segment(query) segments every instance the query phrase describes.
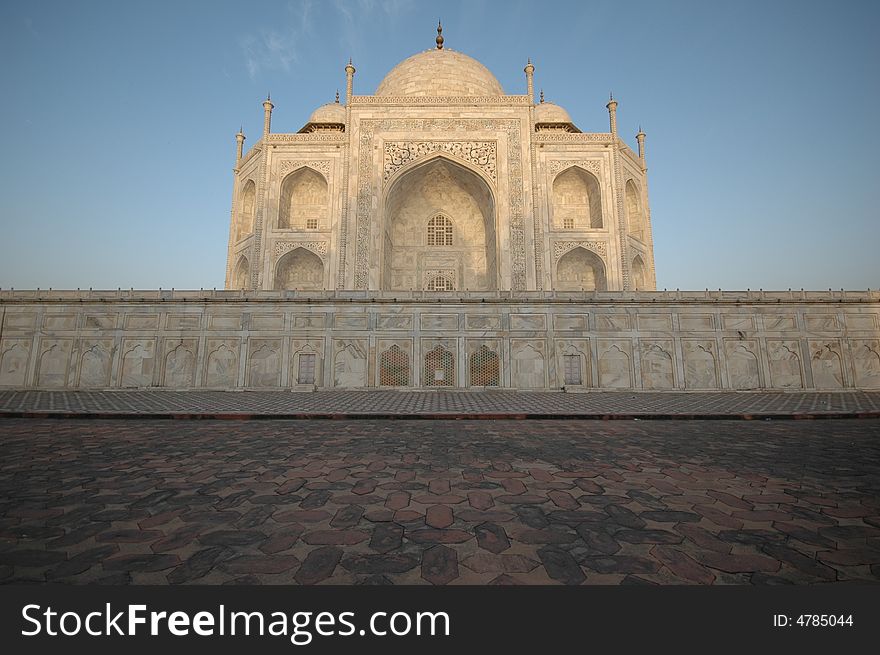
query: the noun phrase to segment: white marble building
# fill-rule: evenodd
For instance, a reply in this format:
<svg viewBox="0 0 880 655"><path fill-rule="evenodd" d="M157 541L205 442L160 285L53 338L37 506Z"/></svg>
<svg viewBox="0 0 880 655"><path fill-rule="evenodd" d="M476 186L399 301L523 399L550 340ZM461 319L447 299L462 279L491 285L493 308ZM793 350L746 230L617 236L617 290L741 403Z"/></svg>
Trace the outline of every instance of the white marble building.
<svg viewBox="0 0 880 655"><path fill-rule="evenodd" d="M524 94L507 94L490 71L470 56L445 48L438 28L437 47L405 59L386 75L373 95L354 95L355 67L348 63L345 101L319 106L297 134L271 133L272 102L266 99L263 136L243 155L244 134L239 133L226 278L226 288L265 290L455 290L459 291L532 290L651 290L656 288L643 133L637 134L638 155L616 134L616 100L609 100L610 132L581 132L561 106L534 98L533 64L525 66Z"/></svg>
<svg viewBox="0 0 880 655"><path fill-rule="evenodd" d="M566 391L811 390L880 389L880 294L876 291L656 291L643 133L638 133L636 154L616 134L616 101L609 101L610 133L581 133L562 107L534 100L533 65L525 66L526 95L506 95L495 77L476 60L445 48L438 33L437 48L410 57L390 71L373 95L353 95L355 66L348 64L346 100L319 107L296 135L271 133L272 102L266 99L263 135L245 155L239 132L225 290L61 291L0 291L0 388L60 389L169 388L180 389L505 388Z"/></svg>

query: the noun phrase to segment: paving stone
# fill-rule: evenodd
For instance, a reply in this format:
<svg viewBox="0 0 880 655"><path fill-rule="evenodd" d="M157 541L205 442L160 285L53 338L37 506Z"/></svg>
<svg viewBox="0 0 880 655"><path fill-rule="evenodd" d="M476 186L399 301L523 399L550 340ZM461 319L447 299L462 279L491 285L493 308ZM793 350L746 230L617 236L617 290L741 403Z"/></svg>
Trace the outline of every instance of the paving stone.
<svg viewBox="0 0 880 655"><path fill-rule="evenodd" d="M614 537L618 541L633 544L678 544L683 541L683 537L670 531L655 529L646 529L636 530L625 529L615 532Z"/></svg>
<svg viewBox="0 0 880 655"><path fill-rule="evenodd" d="M504 522L514 520L517 516L510 512L498 511L490 510L486 511L482 511L470 509L459 509L455 511L455 517L461 521L472 522Z"/></svg>
<svg viewBox="0 0 880 655"><path fill-rule="evenodd" d="M496 497L495 500L500 503L507 504L541 504L549 502L549 500L546 496L534 494L521 494L519 495L501 495Z"/></svg>
<svg viewBox="0 0 880 655"><path fill-rule="evenodd" d="M352 493L358 495L362 495L371 494L374 490L377 484L376 480L369 479L365 479L357 482L352 488Z"/></svg>
<svg viewBox="0 0 880 655"><path fill-rule="evenodd" d="M683 552L669 546L658 545L651 548L651 554L674 574L678 577L695 583L707 585L714 583L716 575Z"/></svg>
<svg viewBox="0 0 880 655"><path fill-rule="evenodd" d="M106 544L97 547L82 551L69 559L61 562L46 572L46 580L51 581L62 578L67 578L78 575L87 571L93 566L99 563L105 559L119 552L119 547L115 544Z"/></svg>
<svg viewBox="0 0 880 655"><path fill-rule="evenodd" d="M462 543L474 538L472 534L461 530L453 529L449 529L445 530L425 528L426 529L406 530L405 535L408 539L418 543Z"/></svg>
<svg viewBox="0 0 880 655"><path fill-rule="evenodd" d="M484 550L497 554L502 552L510 548L510 541L503 527L490 522L486 522L474 527L474 533L479 547Z"/></svg>
<svg viewBox="0 0 880 655"><path fill-rule="evenodd" d="M177 555L169 554L132 554L130 555L121 555L103 560L102 564L104 569L108 571L120 570L132 572L156 572L166 570L174 567L178 565L180 561Z"/></svg>
<svg viewBox="0 0 880 655"><path fill-rule="evenodd" d="M730 573L765 572L776 572L780 567L780 562L765 556L757 555L745 555L725 554L709 551L703 551L696 554L696 559L706 566Z"/></svg>
<svg viewBox="0 0 880 655"><path fill-rule="evenodd" d="M300 565L300 560L292 555L273 555L269 556L257 555L239 555L223 562L219 567L230 574L280 574Z"/></svg>
<svg viewBox="0 0 880 655"><path fill-rule="evenodd" d="M820 527L818 531L823 536L832 539L836 541L858 539L876 536L880 535L880 529L873 526L847 525L839 525L828 527Z"/></svg>
<svg viewBox="0 0 880 655"><path fill-rule="evenodd" d="M448 527L454 522L453 511L449 506L443 505L434 505L426 509L425 521L428 526L440 529Z"/></svg>
<svg viewBox="0 0 880 655"><path fill-rule="evenodd" d="M635 574L648 574L657 573L661 567L661 563L655 560L636 556L624 555L615 555L613 556L606 556L587 558L582 561L585 566L599 573L606 574L616 573Z"/></svg>
<svg viewBox="0 0 880 655"><path fill-rule="evenodd" d="M200 579L209 573L217 563L232 556L235 552L230 548L219 546L213 546L196 551L166 576L169 583L174 584L180 584Z"/></svg>
<svg viewBox="0 0 880 655"><path fill-rule="evenodd" d="M159 513L143 519L138 522L139 527L143 529L149 529L166 525L185 512L181 507L176 509Z"/></svg>
<svg viewBox="0 0 880 655"><path fill-rule="evenodd" d="M857 549L844 549L833 551L822 551L817 554L817 558L824 563L852 566L880 564L880 550L872 548L859 548Z"/></svg>
<svg viewBox="0 0 880 655"><path fill-rule="evenodd" d="M769 556L775 559L786 563L792 566L818 580L823 580L832 581L836 579L837 575L835 570L789 547L776 544L767 544L762 547L762 551Z"/></svg>
<svg viewBox="0 0 880 655"><path fill-rule="evenodd" d="M503 572L507 573L528 572L540 566L540 562L523 555L476 553L463 559L461 564L467 568L477 573L490 573Z"/></svg>
<svg viewBox="0 0 880 655"><path fill-rule="evenodd" d="M586 577L579 565L571 555L571 554L555 546L545 546L536 551L549 577L568 585L575 585L580 584L585 581Z"/></svg>
<svg viewBox="0 0 880 655"><path fill-rule="evenodd" d="M523 543L532 544L566 544L574 542L578 539L577 535L560 530L551 529L539 530L527 529L519 532L514 535L515 540Z"/></svg>
<svg viewBox="0 0 880 655"><path fill-rule="evenodd" d="M334 571L339 563L343 553L343 549L333 546L324 546L311 550L303 561L294 578L299 584L308 585L316 584L332 576Z"/></svg>
<svg viewBox="0 0 880 655"><path fill-rule="evenodd" d="M569 493L562 491L550 491L547 495L553 502L557 506L565 510L578 510L581 504Z"/></svg>
<svg viewBox="0 0 880 655"><path fill-rule="evenodd" d="M203 528L197 525L189 525L170 532L163 538L156 541L151 545L151 549L155 552L167 552L176 550L186 546L196 539L197 539Z"/></svg>
<svg viewBox="0 0 880 655"><path fill-rule="evenodd" d="M462 496L454 494L446 494L442 495L432 494L425 494L412 498L416 502L427 505L438 504L458 504L464 502L466 499Z"/></svg>
<svg viewBox="0 0 880 655"><path fill-rule="evenodd" d="M300 507L305 510L310 510L319 508L324 506L331 497L332 495L329 491L323 490L314 491L305 496L305 497L300 503Z"/></svg>
<svg viewBox="0 0 880 655"><path fill-rule="evenodd" d="M369 537L368 533L360 530L342 529L333 529L331 530L318 530L304 533L301 538L305 542L311 545L344 545L351 546L366 541Z"/></svg>
<svg viewBox="0 0 880 655"><path fill-rule="evenodd" d="M472 491L468 493L468 499L470 506L477 510L486 510L494 506L494 501L491 494L481 491Z"/></svg>
<svg viewBox="0 0 880 655"><path fill-rule="evenodd" d="M50 540L46 543L50 549L66 547L76 545L96 535L109 529L111 524L108 522L96 522L94 523L89 523L73 529L64 535Z"/></svg>
<svg viewBox="0 0 880 655"><path fill-rule="evenodd" d="M359 523L364 511L363 507L356 505L348 505L339 509L336 514L330 522L330 525L336 528L343 528L354 527Z"/></svg>
<svg viewBox="0 0 880 655"><path fill-rule="evenodd" d="M377 525L373 530L369 545L370 549L380 553L388 553L401 547L404 531L404 527L394 523L383 523Z"/></svg>
<svg viewBox="0 0 880 655"><path fill-rule="evenodd" d="M575 527L584 522L594 523L607 522L609 519L607 515L602 513L586 510L555 510L547 513L546 518L552 523L560 523L571 527Z"/></svg>
<svg viewBox="0 0 880 655"><path fill-rule="evenodd" d="M606 555L613 555L621 549L619 542L613 537L606 532L604 528L600 525L586 523L582 523L577 526L577 532L589 549L598 553Z"/></svg>
<svg viewBox="0 0 880 655"><path fill-rule="evenodd" d="M623 527L636 530L646 527L646 522L629 509L620 505L614 504L605 505L605 511L611 521Z"/></svg>
<svg viewBox="0 0 880 655"><path fill-rule="evenodd" d="M411 497L409 493L404 491L399 491L397 492L393 492L389 494L385 503L385 507L393 511L404 509L409 506Z"/></svg>
<svg viewBox="0 0 880 655"><path fill-rule="evenodd" d="M419 565L419 560L411 555L399 553L397 554L373 555L352 555L345 558L341 563L342 567L354 573L371 574L381 573L386 574L396 574L408 572Z"/></svg>
<svg viewBox="0 0 880 655"><path fill-rule="evenodd" d="M711 506L698 504L693 507L694 511L700 514L707 519L719 526L734 529L740 529L743 525L743 521L734 517L728 513Z"/></svg>
<svg viewBox="0 0 880 655"><path fill-rule="evenodd" d="M785 536L779 532L763 529L745 529L741 530L723 530L718 533L718 538L722 541L734 544L740 544L760 547L768 543L780 543L785 541Z"/></svg>
<svg viewBox="0 0 880 655"><path fill-rule="evenodd" d="M149 542L157 539L163 537L162 531L149 530L121 529L118 530L111 530L99 534L94 538L98 542L135 543Z"/></svg>
<svg viewBox="0 0 880 655"><path fill-rule="evenodd" d="M458 558L455 550L443 545L437 545L425 550L422 555L421 577L432 584L437 585L445 585L459 577Z"/></svg>
<svg viewBox="0 0 880 655"><path fill-rule="evenodd" d="M29 548L8 550L2 553L2 559L4 564L15 566L32 567L39 567L56 564L66 559L66 553L59 551L49 551Z"/></svg>
<svg viewBox="0 0 880 655"><path fill-rule="evenodd" d="M723 491L713 490L708 490L707 495L732 508L743 510L751 510L753 507L752 503L743 500L743 499Z"/></svg>
<svg viewBox="0 0 880 655"><path fill-rule="evenodd" d="M405 510L399 510L394 513L393 520L399 523L407 523L418 522L420 523L424 521L424 515L418 511L403 509Z"/></svg>
<svg viewBox="0 0 880 655"><path fill-rule="evenodd" d="M653 511L646 511L641 513L640 517L649 521L675 523L686 522L694 523L700 521L702 517L698 514L692 512L663 510L655 510Z"/></svg>
<svg viewBox="0 0 880 655"><path fill-rule="evenodd" d="M522 505L513 507L514 512L522 523L534 529L543 529L549 526L549 521L543 510L539 507L535 506Z"/></svg>
<svg viewBox="0 0 880 655"><path fill-rule="evenodd" d="M202 535L198 538L201 543L205 545L230 546L244 546L258 544L262 542L266 539L266 535L262 532L249 530L219 530Z"/></svg>
<svg viewBox="0 0 880 655"><path fill-rule="evenodd" d="M729 553L732 547L730 543L720 540L713 534L705 529L693 524L684 523L675 526L674 530L688 539L701 548L722 553Z"/></svg>
<svg viewBox="0 0 880 655"><path fill-rule="evenodd" d="M328 519L332 516L329 512L322 510L288 510L279 512L272 515L273 520L280 523L317 523Z"/></svg>

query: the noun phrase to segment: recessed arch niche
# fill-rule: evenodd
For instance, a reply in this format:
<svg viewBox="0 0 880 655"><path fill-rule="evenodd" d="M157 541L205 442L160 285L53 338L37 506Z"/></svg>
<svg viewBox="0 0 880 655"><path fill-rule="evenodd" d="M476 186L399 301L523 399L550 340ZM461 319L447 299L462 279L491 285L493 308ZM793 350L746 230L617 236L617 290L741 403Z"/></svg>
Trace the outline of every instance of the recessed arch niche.
<svg viewBox="0 0 880 655"><path fill-rule="evenodd" d="M556 289L562 291L596 290L601 291L607 290L607 285L605 267L603 261L597 254L582 247L576 247L561 256L557 263L557 274Z"/></svg>
<svg viewBox="0 0 880 655"><path fill-rule="evenodd" d="M278 225L278 229L293 229L300 230L320 228L325 221L328 213L328 205L329 195L327 182L323 175L309 167L302 167L287 175L283 180L281 186Z"/></svg>
<svg viewBox="0 0 880 655"><path fill-rule="evenodd" d="M242 188L239 214L236 229L236 236L235 240L238 241L250 235L253 231L255 208L255 198L256 192L254 180L248 180Z"/></svg>
<svg viewBox="0 0 880 655"><path fill-rule="evenodd" d="M323 290L324 268L322 260L314 253L302 247L297 247L281 257L276 264L274 290Z"/></svg>
<svg viewBox="0 0 880 655"><path fill-rule="evenodd" d="M634 290L649 290L650 285L648 281L648 275L647 268L640 254L638 254L632 259L631 270L631 283Z"/></svg>
<svg viewBox="0 0 880 655"><path fill-rule="evenodd" d="M555 228L572 229L603 229L603 221L600 186L595 176L589 172L577 166L572 166L557 175L554 179L552 187L553 209L553 223Z"/></svg>
<svg viewBox="0 0 880 655"><path fill-rule="evenodd" d="M627 214L628 231L630 235L643 242L646 240L645 229L645 222L640 198L640 194L634 182L630 178L625 185L625 195Z"/></svg>
<svg viewBox="0 0 880 655"><path fill-rule="evenodd" d="M393 181L385 198L385 218L382 237L381 284L382 289L401 290L424 288L437 270L453 270L458 289L493 290L497 288L498 269L496 243L495 202L491 189L481 176L467 167L439 155L406 170ZM451 236L442 239L429 238L429 230L436 230L438 218L451 223Z"/></svg>
<svg viewBox="0 0 880 655"><path fill-rule="evenodd" d="M248 283L249 271L249 263L247 257L241 256L238 260L233 272L231 289L247 289L249 285Z"/></svg>

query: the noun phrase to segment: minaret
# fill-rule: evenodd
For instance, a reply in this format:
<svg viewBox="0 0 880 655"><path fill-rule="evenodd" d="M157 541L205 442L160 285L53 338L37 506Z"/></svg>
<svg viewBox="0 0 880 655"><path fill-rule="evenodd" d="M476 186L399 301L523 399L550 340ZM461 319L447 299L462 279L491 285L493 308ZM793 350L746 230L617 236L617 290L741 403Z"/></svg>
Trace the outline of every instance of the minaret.
<svg viewBox="0 0 880 655"><path fill-rule="evenodd" d="M533 75L535 68L531 62L529 57L526 67L523 69L526 75L527 85L527 93L530 100L530 104L534 104L534 92Z"/></svg>
<svg viewBox="0 0 880 655"><path fill-rule="evenodd" d="M345 70L347 78L346 93L346 106L350 105L353 92L353 78L356 71L355 67L352 65L352 61L350 57L349 63L346 65Z"/></svg>
<svg viewBox="0 0 880 655"><path fill-rule="evenodd" d="M236 170L238 170L238 166L242 158L243 152L243 148L244 142L246 138L242 130L241 126L239 132L235 136L237 144L236 149Z"/></svg>
<svg viewBox="0 0 880 655"><path fill-rule="evenodd" d="M613 94L611 94L609 102L606 106L609 112L610 122L610 128L612 135L616 138L617 134L616 111L618 104L613 98Z"/></svg>
<svg viewBox="0 0 880 655"><path fill-rule="evenodd" d="M641 161L643 171L647 170L646 164L645 153L645 146L644 148L646 134L642 130L641 126L639 126L639 131L636 136L638 144L638 155Z"/></svg>
<svg viewBox="0 0 880 655"><path fill-rule="evenodd" d="M438 26L437 31L438 35L435 40L436 42L436 46L438 50L442 50L443 48L444 39L442 35L442 24L438 19Z"/></svg>
<svg viewBox="0 0 880 655"><path fill-rule="evenodd" d="M263 139L265 140L268 136L270 132L271 124L271 114L274 107L271 101L270 97L267 93L267 99L263 102L264 114L264 118Z"/></svg>

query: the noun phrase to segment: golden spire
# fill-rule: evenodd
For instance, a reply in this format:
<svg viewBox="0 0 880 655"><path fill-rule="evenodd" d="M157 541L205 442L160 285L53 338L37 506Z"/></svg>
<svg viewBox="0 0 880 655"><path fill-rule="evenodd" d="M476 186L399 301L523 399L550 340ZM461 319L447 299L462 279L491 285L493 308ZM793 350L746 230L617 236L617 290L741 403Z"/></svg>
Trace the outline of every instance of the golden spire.
<svg viewBox="0 0 880 655"><path fill-rule="evenodd" d="M544 95L543 88L540 92L540 103L544 103Z"/></svg>
<svg viewBox="0 0 880 655"><path fill-rule="evenodd" d="M336 91L335 99L335 103L338 104L339 104L340 100L340 96L338 88Z"/></svg>
<svg viewBox="0 0 880 655"><path fill-rule="evenodd" d="M444 39L442 35L442 25L439 19L438 21L438 26L437 31L438 35L436 38L437 49L442 51L443 47Z"/></svg>

